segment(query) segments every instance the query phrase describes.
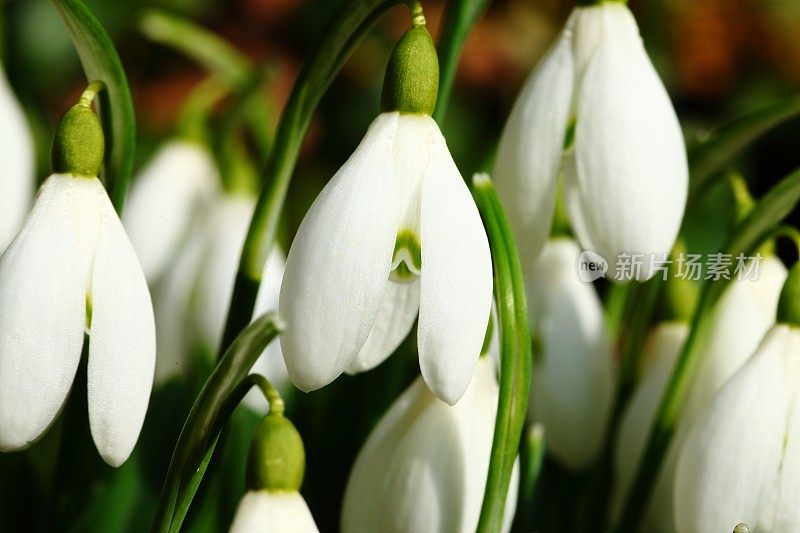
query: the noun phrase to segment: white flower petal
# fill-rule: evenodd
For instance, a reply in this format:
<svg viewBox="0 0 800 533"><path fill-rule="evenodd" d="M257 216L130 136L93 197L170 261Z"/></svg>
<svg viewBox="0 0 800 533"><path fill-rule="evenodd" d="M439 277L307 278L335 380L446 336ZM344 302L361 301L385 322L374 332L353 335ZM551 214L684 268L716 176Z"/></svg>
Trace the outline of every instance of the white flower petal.
<svg viewBox="0 0 800 533"><path fill-rule="evenodd" d="M347 368L348 374L355 374L375 368L393 353L408 335L412 328L417 317L419 309L420 288L419 279L406 283L389 282L383 300L382 306L374 325L364 345L357 356Z"/></svg>
<svg viewBox="0 0 800 533"><path fill-rule="evenodd" d="M152 282L161 275L178 250L180 242L185 239L193 222L202 213L208 210L211 200L216 194L220 180L213 160L204 148L194 143L172 140L162 147L135 180L123 214L123 223L140 260L147 279Z"/></svg>
<svg viewBox="0 0 800 533"><path fill-rule="evenodd" d="M278 309L280 289L285 269L285 258L283 252L276 245L269 255L262 272L262 279L256 299L253 317L255 319L270 311ZM279 340L275 339L264 351L252 368L251 373L256 373L266 376L277 389L283 390L289 385L289 377L280 346ZM268 404L262 392L253 388L248 393L243 400L246 404L259 413L266 413L268 409Z"/></svg>
<svg viewBox="0 0 800 533"><path fill-rule="evenodd" d="M364 344L379 312L388 280L396 234L396 178L392 164L392 144L398 121L398 113L383 113L376 118L361 143L317 198L301 224L288 255L280 299L280 314L288 326L280 338L282 351L291 379L300 390L310 391L328 384L344 371Z"/></svg>
<svg viewBox="0 0 800 533"><path fill-rule="evenodd" d="M0 139L0 160L3 164L2 175L0 179L0 254L3 251L18 231L30 206L33 194L35 173L33 139L24 114L12 90L0 64Z"/></svg>
<svg viewBox="0 0 800 533"><path fill-rule="evenodd" d="M271 492L264 491L250 491L245 494L238 507L229 533L318 533L318 529L305 501L298 492Z"/></svg>
<svg viewBox="0 0 800 533"><path fill-rule="evenodd" d="M455 404L463 394L471 379L482 345L491 310L493 281L491 258L488 241L476 205L447 148L446 143L432 119L433 141L431 161L423 182L421 216L421 244L422 264L418 342L421 373L427 385L435 395L451 405Z"/></svg>
<svg viewBox="0 0 800 533"><path fill-rule="evenodd" d="M800 526L800 481L800 393L795 386L793 403L786 433L785 447L777 485L775 510L771 517L771 523L768 530L772 533L790 533L797 530ZM796 352L788 355L795 357L800 355ZM797 338L798 332L794 330L793 335Z"/></svg>
<svg viewBox="0 0 800 533"><path fill-rule="evenodd" d="M797 380L787 370L786 361L798 355L790 352L791 335L787 326L777 326L768 333L758 350L743 368L731 378L695 422L680 453L676 474L674 491L676 523L679 531L688 533L732 530L738 523L757 524L766 504L772 499L782 455L789 405L791 380Z"/></svg>
<svg viewBox="0 0 800 533"><path fill-rule="evenodd" d="M224 195L214 209L208 247L200 269L194 290L191 312L195 333L205 347L213 354L219 348L234 286L236 274L241 253L255 205L255 199L249 196L240 196Z"/></svg>
<svg viewBox="0 0 800 533"><path fill-rule="evenodd" d="M574 68L570 46L571 22L567 26L526 82L510 114L499 143L494 171L495 185L508 215L523 265L533 265L550 231L554 211L556 183L571 106L574 80Z"/></svg>
<svg viewBox="0 0 800 533"><path fill-rule="evenodd" d="M616 517L620 511L632 483L664 391L672 375L674 365L682 349L689 332L688 324L679 322L667 322L658 325L649 336L642 358L649 366L624 411L616 441L614 457L615 479L612 503L612 516ZM672 518L660 516L661 522L665 521L672 522ZM670 508L672 495L670 489L667 493ZM656 498L655 493L651 497L650 508ZM647 531L657 531L649 527Z"/></svg>
<svg viewBox="0 0 800 533"><path fill-rule="evenodd" d="M54 175L43 184L32 210L20 232L0 259L0 388L0 449L7 451L26 447L38 438L49 426L63 405L74 378L80 359L85 319L85 272L76 248L69 217L70 176Z"/></svg>
<svg viewBox="0 0 800 533"><path fill-rule="evenodd" d="M187 354L195 338L190 326L189 314L193 290L208 247L207 243L210 231L209 224L195 224L192 228L189 236L171 264L153 286L152 294L156 326L157 352L155 374L155 385L163 383L173 376L184 372Z"/></svg>
<svg viewBox="0 0 800 533"><path fill-rule="evenodd" d="M577 269L579 249L572 240L556 239L547 243L527 285L531 311L532 329L540 333L542 341L542 357L533 366L531 407L533 419L547 427L547 446L554 456L571 468L579 469L589 464L600 450L613 402L614 384L614 369L610 343L605 328L602 305L592 285L579 280Z"/></svg>
<svg viewBox="0 0 800 533"><path fill-rule="evenodd" d="M367 531L437 533L447 531L470 533L477 525L487 474L495 418L498 386L491 360L483 357L479 362L472 382L460 402L451 408L435 398L426 388L421 379L416 380L393 404L370 435L356 460L346 489L342 517L342 530L346 533ZM512 501L505 509L512 509Z"/></svg>
<svg viewBox="0 0 800 533"><path fill-rule="evenodd" d="M92 307L88 367L88 402L90 427L93 439L102 458L111 466L119 466L128 458L138 438L145 416L153 383L156 347L154 315L150 296L145 278L135 252L110 202L106 196L105 210L96 250L92 279L91 298Z"/></svg>
<svg viewBox="0 0 800 533"><path fill-rule="evenodd" d="M754 280L734 280L718 303L714 323L705 343L705 354L695 373L687 399L682 411L682 419L694 420L724 383L738 370L753 353L768 330L775 322L778 298L787 274L786 268L778 258L771 256L761 260L759 276Z"/></svg>
<svg viewBox="0 0 800 533"><path fill-rule="evenodd" d="M585 73L578 86L575 146L577 182L583 221L574 228L585 247L590 245L613 265L620 253L653 254L657 258L671 250L681 222L687 195L688 170L683 138L677 118L668 96L643 47L633 20L625 6L604 4L607 20L597 48L588 63ZM643 268L636 279L644 279L652 275L652 269ZM569 216L575 219L574 207Z"/></svg>

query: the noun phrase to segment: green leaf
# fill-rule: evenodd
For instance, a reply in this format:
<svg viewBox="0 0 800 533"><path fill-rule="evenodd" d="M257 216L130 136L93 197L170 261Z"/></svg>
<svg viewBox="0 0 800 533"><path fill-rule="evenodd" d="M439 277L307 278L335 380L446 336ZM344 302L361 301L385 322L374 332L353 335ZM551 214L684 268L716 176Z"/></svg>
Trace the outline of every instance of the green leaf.
<svg viewBox="0 0 800 533"><path fill-rule="evenodd" d="M161 532L175 531L179 530L201 481L215 448L222 427L252 384L248 377L251 368L266 347L283 328L275 313L268 313L254 322L241 333L222 357L200 393L187 418L177 443L163 487L152 529Z"/></svg>
<svg viewBox="0 0 800 533"><path fill-rule="evenodd" d="M444 118L449 102L460 56L466 40L468 36L490 4L492 0L449 0L446 6L442 24L441 34L438 45L438 51L440 74L438 101L432 117L440 124Z"/></svg>
<svg viewBox="0 0 800 533"><path fill-rule="evenodd" d="M545 441L545 427L540 424L533 424L526 433L521 460L521 477L517 513L512 530L523 532L535 531L534 516L533 516L536 487L542 470L546 448Z"/></svg>
<svg viewBox="0 0 800 533"><path fill-rule="evenodd" d="M493 184L487 175L476 175L473 179L473 193L488 235L493 261L495 285L494 291L497 309L501 343L500 385L497 414L485 492L477 532L499 532L502 526L506 497L526 417L532 361L531 356L531 345L526 298L521 265L507 219Z"/></svg>
<svg viewBox="0 0 800 533"><path fill-rule="evenodd" d="M121 214L127 194L135 156L135 120L133 104L125 73L116 50L109 36L85 5L79 0L51 0L68 30L81 61L88 81L101 80L105 83L106 91L101 92L99 96L101 114L106 145L105 168L105 177L110 196L117 212Z"/></svg>
<svg viewBox="0 0 800 533"><path fill-rule="evenodd" d="M671 379L665 391L634 481L628 494L617 531L634 531L649 498L654 480L660 469L663 458L671 439L693 376L702 356L701 349L713 322L715 306L729 285L729 280L722 279L704 284L699 304L692 321L691 330L673 371ZM759 201L742 222L722 251L735 259L738 254L750 255L771 236L783 218L788 215L800 199L800 169L785 178L775 186Z"/></svg>
<svg viewBox="0 0 800 533"><path fill-rule="evenodd" d="M750 145L764 133L786 121L800 115L800 97L794 95L785 99L774 102L750 111L714 131L704 133L690 148L688 153L690 176L689 198L693 199L721 173L739 153Z"/></svg>

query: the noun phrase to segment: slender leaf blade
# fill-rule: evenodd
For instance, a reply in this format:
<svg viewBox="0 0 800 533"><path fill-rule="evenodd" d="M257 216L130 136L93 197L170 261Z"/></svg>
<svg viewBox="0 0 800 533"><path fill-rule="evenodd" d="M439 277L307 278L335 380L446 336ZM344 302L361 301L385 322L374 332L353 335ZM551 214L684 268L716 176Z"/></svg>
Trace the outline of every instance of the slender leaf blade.
<svg viewBox="0 0 800 533"><path fill-rule="evenodd" d="M731 159L749 146L763 134L786 121L800 115L800 96L794 94L790 97L776 101L747 112L729 123L705 135L691 147L688 154L691 178L690 182L689 199L695 198L729 163Z"/></svg>

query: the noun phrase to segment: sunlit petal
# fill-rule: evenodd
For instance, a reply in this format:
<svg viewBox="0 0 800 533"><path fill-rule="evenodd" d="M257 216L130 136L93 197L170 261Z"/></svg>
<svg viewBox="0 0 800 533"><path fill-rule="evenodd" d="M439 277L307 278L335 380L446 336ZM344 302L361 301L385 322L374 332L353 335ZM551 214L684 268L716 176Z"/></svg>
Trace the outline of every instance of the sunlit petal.
<svg viewBox="0 0 800 533"><path fill-rule="evenodd" d="M310 391L328 384L344 371L363 346L379 312L388 280L396 234L396 179L392 165L392 143L398 120L398 113L385 113L377 117L358 147L317 198L301 224L289 252L280 297L280 314L288 326L281 336L281 345L290 377L299 389Z"/></svg>
<svg viewBox="0 0 800 533"><path fill-rule="evenodd" d="M469 384L482 346L491 309L493 278L488 240L475 203L449 152L437 126L431 121L434 143L430 164L423 182L421 218L421 239L422 265L418 335L420 366L423 378L434 394L452 406L457 402Z"/></svg>
<svg viewBox="0 0 800 533"><path fill-rule="evenodd" d="M150 295L144 275L133 248L108 198L98 240L93 269L91 295L91 323L88 366L88 402L91 433L101 457L111 466L118 466L126 460L137 441L148 405L154 374L156 345L154 317Z"/></svg>

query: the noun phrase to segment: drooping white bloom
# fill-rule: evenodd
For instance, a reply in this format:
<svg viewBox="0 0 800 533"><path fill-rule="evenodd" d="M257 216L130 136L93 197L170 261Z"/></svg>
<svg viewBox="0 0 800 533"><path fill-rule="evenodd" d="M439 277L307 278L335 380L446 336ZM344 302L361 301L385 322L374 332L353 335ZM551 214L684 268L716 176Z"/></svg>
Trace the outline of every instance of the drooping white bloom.
<svg viewBox="0 0 800 533"><path fill-rule="evenodd" d="M620 253L643 254L658 260L672 248L684 212L688 181L688 169L682 134L671 102L643 47L636 22L623 2L607 2L575 9L556 43L529 77L511 113L500 142L494 174L499 193L507 209L524 264L533 264L549 234L554 207L557 176L563 172L564 199L572 225L583 247L601 254L613 268ZM646 259L641 272L634 273L639 280L653 275Z"/></svg>
<svg viewBox="0 0 800 533"><path fill-rule="evenodd" d="M217 198L207 211L201 211L206 223L195 224L190 237L178 253L176 262L167 270L156 294L156 316L159 333L159 357L156 369L156 378L160 383L181 370L186 353L193 347L186 339L193 339L211 353L215 353L220 345L241 251L255 205L255 198L249 195L222 194ZM275 246L266 261L254 311L254 319L268 311L277 309L279 292L284 270L284 256L279 248ZM273 341L251 370L266 376L278 389L286 385L288 377L279 343ZM267 406L262 394L254 390L244 400L259 411L266 412Z"/></svg>
<svg viewBox="0 0 800 533"><path fill-rule="evenodd" d="M154 282L176 256L182 242L186 240L197 218L209 209L213 199L216 198L220 181L215 164L207 150L195 143L174 140L164 145L135 180L123 216L123 223L142 263L142 267L149 282Z"/></svg>
<svg viewBox="0 0 800 533"><path fill-rule="evenodd" d="M678 458L674 491L676 523L679 531L688 533L731 530L740 522L748 523L752 530L766 533L791 532L800 530L800 412L800 330L785 324L778 324L770 330L756 352L740 370L728 381L694 423Z"/></svg>
<svg viewBox="0 0 800 533"><path fill-rule="evenodd" d="M373 430L359 454L351 471L344 498L341 527L344 533L358 533L366 531L431 533L475 531L483 498L491 450L499 389L492 359L483 356L478 362L474 377L462 399L452 407L437 399L419 378L397 399ZM506 503L503 531L508 531L515 511L519 470L515 463Z"/></svg>
<svg viewBox="0 0 800 533"><path fill-rule="evenodd" d="M643 359L649 363L646 371L631 398L622 417L614 451L614 463L615 473L612 503L612 517L615 521L621 510L639 465L657 411L664 392L673 372L674 366L689 333L689 326L682 322L666 322L656 326L650 335L644 348ZM669 471L667 475L659 475L642 523L643 531L666 532L674 530L673 520L669 514L671 510L671 477L674 472L674 445L670 447L662 467L662 473Z"/></svg>
<svg viewBox="0 0 800 533"><path fill-rule="evenodd" d="M2 179L0 177L0 254L19 230L31 203L34 187L34 150L32 136L24 114L9 84L1 65L0 66L0 126L0 159L3 165Z"/></svg>
<svg viewBox="0 0 800 533"><path fill-rule="evenodd" d="M240 255L255 206L255 198L248 196L224 196L216 207L211 231L208 237L208 250L201 262L190 311L191 329L202 343L213 352L219 348L228 312ZM276 310L285 265L282 251L278 247L274 247L265 264L253 314L254 319L269 311ZM279 342L272 342L252 368L252 372L264 375L278 388L283 388L289 379ZM267 405L262 393L252 389L245 398L246 404L266 413Z"/></svg>
<svg viewBox="0 0 800 533"><path fill-rule="evenodd" d="M155 353L155 332L152 306L146 282L135 253L99 179L54 173L46 180L23 227L0 259L0 441L0 450L16 450L28 446L46 431L64 404L80 360L85 330L89 336L88 361L88 405L91 434L102 458L114 467L126 460L137 440L144 418L152 385Z"/></svg>
<svg viewBox="0 0 800 533"><path fill-rule="evenodd" d="M532 332L541 338L541 354L534 359L530 402L532 419L546 426L548 448L558 459L571 468L578 469L585 467L594 459L602 444L613 401L615 373L610 343L605 327L602 305L591 284L583 282L578 278L578 258L580 251L576 243L567 239L556 239L546 243L535 268L529 273L527 287Z"/></svg>
<svg viewBox="0 0 800 533"><path fill-rule="evenodd" d="M484 337L492 299L492 271L488 241L476 207L435 122L428 116L385 112L376 117L359 146L318 197L300 226L289 253L280 300L280 313L288 325L280 340L291 379L300 389L310 391L330 383L345 370L355 371L370 368L382 362L405 336L419 310L418 344L421 370L426 384L437 396L452 405L458 401L470 382Z"/></svg>
<svg viewBox="0 0 800 533"><path fill-rule="evenodd" d="M676 462L691 424L725 382L740 368L756 348L764 335L775 322L775 314L780 292L787 275L787 270L781 261L772 255L761 260L758 278L733 281L717 305L713 324L704 344L703 357L692 379L687 399L682 408L677 428L658 475L642 525L648 532L674 531L672 494ZM658 327L648 347L652 363L632 398L623 416L615 452L616 481L612 506L614 515L619 512L634 476L661 399L687 334L686 327L675 323Z"/></svg>
<svg viewBox="0 0 800 533"><path fill-rule="evenodd" d="M296 492L280 492L265 490L248 491L242 499L238 507L229 533L318 533L318 529L307 505L302 496Z"/></svg>
<svg viewBox="0 0 800 533"><path fill-rule="evenodd" d="M757 279L743 279L733 281L719 302L714 319L714 324L706 342L707 350L697 370L683 410L686 418L694 420L724 383L740 368L756 349L766 333L775 323L776 310L781 290L787 278L787 269L778 257L770 255L760 259Z"/></svg>

